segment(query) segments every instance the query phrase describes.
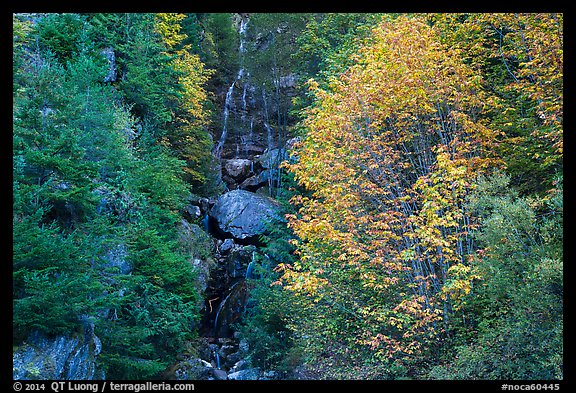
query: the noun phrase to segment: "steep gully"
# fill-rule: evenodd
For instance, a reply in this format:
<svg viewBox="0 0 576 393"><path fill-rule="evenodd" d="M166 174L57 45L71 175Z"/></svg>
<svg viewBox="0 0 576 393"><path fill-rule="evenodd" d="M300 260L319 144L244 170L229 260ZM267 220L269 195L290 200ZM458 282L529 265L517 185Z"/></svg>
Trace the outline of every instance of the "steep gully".
<svg viewBox="0 0 576 393"><path fill-rule="evenodd" d="M281 143L280 136L269 123L269 110L273 110L276 103L271 100L264 86L260 88L251 83L249 71L244 68L244 60L247 50L246 36L249 19L243 16L238 27L240 42L238 50L240 67L234 80L227 89L223 106L221 132L213 152L214 156L221 161L221 177L228 190L217 199L208 202L203 221L204 228L214 239L215 246L214 259L216 263L210 270L206 287L200 334L205 339L206 347L191 376L185 367L177 370L176 377L183 380L190 377L212 379L269 379L272 375L265 375L260 370L248 368L247 363L243 358L247 353L247 343L234 328L250 306L249 295L250 279L255 278L256 258L266 258L259 249L258 238L264 232L267 219L278 214L278 208L272 198L280 182L279 163L286 158L286 143Z"/></svg>
<svg viewBox="0 0 576 393"><path fill-rule="evenodd" d="M182 220L182 237L192 242L205 238L205 232L209 234L214 244L214 255L206 261L195 257L190 261L198 270L198 283L205 296L200 306L202 318L199 330L203 343L194 358L182 353L163 375L166 379L273 379L275 374L249 367L245 359L248 352L248 343L234 329L235 323L239 322L250 306L249 287L251 279L257 278L256 270L257 260L266 262L266 256L259 248L258 238L265 230L265 221L278 213L279 209L272 198L280 184L279 165L286 157L290 144L281 134L279 126L274 129L269 120L269 113L278 112L278 100L274 101L264 86L259 87L252 83L249 71L244 68L244 57L247 53L247 31L249 20L244 14L238 24L240 67L233 82L227 89L223 105L222 128L213 154L221 163L221 178L227 189L224 194L213 200L203 199L190 204L190 218L203 218L204 231L190 220ZM103 344L95 333L94 324L89 316L82 316L83 334L51 338L39 333L33 334L13 355L13 379L105 379L106 375L100 368L97 357L102 350ZM132 268L126 259L127 254L126 245L117 244L102 259L102 268L118 268L121 274L130 274ZM294 88L294 77L289 75L283 81L274 79L276 98L283 87L286 94ZM124 288L118 295L123 296ZM104 315L112 310L106 309Z"/></svg>

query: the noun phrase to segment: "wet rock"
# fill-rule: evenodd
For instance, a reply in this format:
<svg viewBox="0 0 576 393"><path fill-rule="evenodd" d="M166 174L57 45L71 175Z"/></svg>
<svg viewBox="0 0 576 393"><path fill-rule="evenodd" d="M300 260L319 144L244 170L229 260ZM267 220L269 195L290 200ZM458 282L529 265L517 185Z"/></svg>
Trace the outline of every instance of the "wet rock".
<svg viewBox="0 0 576 393"><path fill-rule="evenodd" d="M174 371L174 377L178 380L207 380L213 378L213 369L212 365L208 362L200 358L191 359L182 361L177 364Z"/></svg>
<svg viewBox="0 0 576 393"><path fill-rule="evenodd" d="M230 369L234 367L241 359L241 354L238 352L233 352L226 356L224 366ZM241 369L237 369L233 371L238 371Z"/></svg>
<svg viewBox="0 0 576 393"><path fill-rule="evenodd" d="M210 216L216 224L218 231L225 236L232 236L236 241L245 242L258 241L258 237L266 232L267 222L271 219L278 217L279 207L277 203L270 199L245 190L234 190L220 196L210 212Z"/></svg>
<svg viewBox="0 0 576 393"><path fill-rule="evenodd" d="M246 246L236 246L230 253L226 259L225 263L227 272L230 278L239 278L246 277L248 267L254 258L254 254L258 248L252 245Z"/></svg>
<svg viewBox="0 0 576 393"><path fill-rule="evenodd" d="M228 379L233 380L257 380L262 376L261 371L257 368L250 368L242 370L232 373L228 374Z"/></svg>
<svg viewBox="0 0 576 393"><path fill-rule="evenodd" d="M234 373L240 371L245 370L249 368L249 363L244 359L240 359L231 367L229 371L230 373Z"/></svg>
<svg viewBox="0 0 576 393"><path fill-rule="evenodd" d="M296 88L296 76L292 73L285 76L281 77L280 76L278 83L279 87L283 89Z"/></svg>
<svg viewBox="0 0 576 393"><path fill-rule="evenodd" d="M248 176L251 171L253 164L251 160L245 159L231 159L227 160L223 160L223 176L227 176L232 179L236 182L240 182Z"/></svg>
<svg viewBox="0 0 576 393"><path fill-rule="evenodd" d="M213 321L213 335L220 337L229 337L232 333L232 328L234 324L238 323L244 314L248 295L246 281L242 279L235 282L223 295L223 299L218 305ZM220 359L221 363L224 363L225 359Z"/></svg>
<svg viewBox="0 0 576 393"><path fill-rule="evenodd" d="M212 374L215 380L226 380L228 376L227 372L223 370L219 369L212 369Z"/></svg>
<svg viewBox="0 0 576 393"><path fill-rule="evenodd" d="M238 188L250 191L255 191L259 188L267 185L270 177L271 171L269 170L264 170L257 174L248 178L241 183Z"/></svg>
<svg viewBox="0 0 576 393"><path fill-rule="evenodd" d="M291 73L287 75L280 77L278 81L278 86L284 94L285 94L290 97L294 97L297 93L296 89L297 85L297 79L295 74Z"/></svg>
<svg viewBox="0 0 576 393"><path fill-rule="evenodd" d="M278 167L284 160L288 158L286 150L282 148L278 148L272 149L267 150L262 154L256 158L256 162L263 168L268 169L273 169Z"/></svg>
<svg viewBox="0 0 576 393"><path fill-rule="evenodd" d="M221 254L224 255L228 254L230 251L236 247L236 245L232 239L228 238L229 239L226 239L219 245L218 249Z"/></svg>
<svg viewBox="0 0 576 393"><path fill-rule="evenodd" d="M202 212L200 207L195 205L188 205L185 209L185 213L193 220L202 217Z"/></svg>
<svg viewBox="0 0 576 393"><path fill-rule="evenodd" d="M231 345L227 344L229 345L224 345L220 348L218 352L221 358L225 358L231 354L235 352L235 346Z"/></svg>
<svg viewBox="0 0 576 393"><path fill-rule="evenodd" d="M266 380L276 380L281 379L280 376L280 375L277 371L271 370L264 372L261 378L259 379Z"/></svg>
<svg viewBox="0 0 576 393"><path fill-rule="evenodd" d="M76 337L58 336L54 338L50 338L39 332L32 333L25 343L16 349L13 354L13 379L18 380L81 380L104 379L104 373L97 367L96 356L100 353L101 347L100 341L93 333L93 329L86 329L85 335Z"/></svg>

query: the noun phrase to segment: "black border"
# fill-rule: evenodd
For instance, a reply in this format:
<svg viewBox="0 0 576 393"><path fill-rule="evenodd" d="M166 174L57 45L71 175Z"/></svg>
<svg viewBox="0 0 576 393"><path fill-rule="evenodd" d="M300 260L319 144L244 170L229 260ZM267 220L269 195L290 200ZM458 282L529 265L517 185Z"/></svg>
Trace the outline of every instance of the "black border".
<svg viewBox="0 0 576 393"><path fill-rule="evenodd" d="M130 2L120 0L76 1L59 1L45 0L41 2L19 2L11 4L3 3L2 26L6 29L3 41L6 51L2 59L6 62L11 56L7 37L11 36L11 14L23 12L231 12L289 12L293 13L314 12L398 12L402 13L439 12L561 12L565 15L566 36L570 37L572 28L568 2L547 1L515 3L502 0L498 3L471 1L450 2L446 1L405 3L381 0L365 1L334 0L329 3L310 0L302 2L288 1L273 1L253 3L245 1L232 2L201 0ZM536 385L559 386L559 391L564 391L570 386L574 387L575 373L570 356L575 346L571 334L574 324L569 316L574 306L570 300L573 293L569 284L565 289L564 308L564 380L541 381L521 380L384 380L325 380L217 381L149 381L153 383L163 382L172 386L182 383L195 385L193 392L219 391L226 389L244 389L269 391L275 387L329 391L339 389L361 389L365 391L408 391L421 388L427 391L449 391L462 392L472 388L487 392L500 391L556 391L552 389L535 390ZM16 383L21 382L23 393L30 386L44 386L43 392L52 392L51 383L60 381L14 381L7 366L12 362L8 345L2 356L2 386L14 392ZM568 164L573 159L572 140L576 132L570 125L570 116L567 116L569 126L564 127L569 133L565 140L564 157ZM4 72L6 97L5 106L11 101L12 81L10 73ZM565 194L568 202L573 202L572 186L574 182L570 176L565 176ZM564 52L569 64L574 50L570 38ZM565 273L573 269L573 258L566 258L566 254L570 255L570 247L565 248L565 260L569 261L565 268ZM8 212L8 201L13 201L12 197L3 201L7 211L5 222L12 227L12 219ZM98 384L98 392L102 392L105 381L77 381L85 384ZM8 140L2 146L7 150L12 144L11 134L6 131L2 135ZM11 165L11 152L0 155L5 161L6 169ZM7 282L3 287L6 292L6 298L12 298L11 285ZM5 171L6 175L6 187L12 188L11 172ZM570 82L572 68L567 66L564 77ZM4 119L10 123L6 129L12 130L11 115L6 113ZM112 381L107 382L141 384L147 381ZM518 385L517 389L502 389L503 384ZM7 271L3 276L3 280L12 281ZM570 83L564 84L570 93ZM4 321L12 320L11 313ZM576 276L567 274L568 280ZM12 310L12 301L7 309ZM564 97L575 97L564 93ZM108 385L106 392L112 391ZM567 211L573 206L569 203ZM3 342L8 344L8 337Z"/></svg>

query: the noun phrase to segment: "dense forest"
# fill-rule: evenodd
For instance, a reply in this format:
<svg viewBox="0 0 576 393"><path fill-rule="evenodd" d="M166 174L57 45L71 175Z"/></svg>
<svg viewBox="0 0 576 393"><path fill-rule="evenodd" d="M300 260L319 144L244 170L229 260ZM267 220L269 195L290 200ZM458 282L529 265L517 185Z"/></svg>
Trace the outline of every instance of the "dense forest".
<svg viewBox="0 0 576 393"><path fill-rule="evenodd" d="M452 13L444 14L328 13L13 13L13 248L13 379L141 379L488 380L563 380L563 14Z"/></svg>

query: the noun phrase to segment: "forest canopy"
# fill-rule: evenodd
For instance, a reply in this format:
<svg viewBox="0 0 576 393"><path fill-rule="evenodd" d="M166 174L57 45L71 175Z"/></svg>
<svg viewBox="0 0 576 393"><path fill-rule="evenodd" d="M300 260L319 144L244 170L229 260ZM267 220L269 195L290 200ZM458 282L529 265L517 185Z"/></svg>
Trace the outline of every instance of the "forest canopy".
<svg viewBox="0 0 576 393"><path fill-rule="evenodd" d="M278 379L456 379L563 380L563 13L456 13L438 14L318 13L51 13L13 15L13 172L13 348L39 332L47 337L76 336L89 325L102 342L97 366L108 379L164 379L178 359L202 355L207 279L196 261L212 263L225 240L210 231L207 211L221 194L242 186L229 181L230 162L255 148L242 176L281 209L254 244L242 286L248 291L241 318L232 326L245 341L247 364L257 370L273 371ZM224 158L214 153L219 136L223 146L229 126L237 156ZM262 159L273 152L284 162L276 167ZM184 238L182 228L199 228L194 238ZM258 150L257 131L267 145ZM201 199L207 209L193 213Z"/></svg>

